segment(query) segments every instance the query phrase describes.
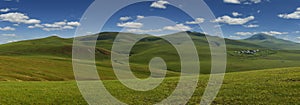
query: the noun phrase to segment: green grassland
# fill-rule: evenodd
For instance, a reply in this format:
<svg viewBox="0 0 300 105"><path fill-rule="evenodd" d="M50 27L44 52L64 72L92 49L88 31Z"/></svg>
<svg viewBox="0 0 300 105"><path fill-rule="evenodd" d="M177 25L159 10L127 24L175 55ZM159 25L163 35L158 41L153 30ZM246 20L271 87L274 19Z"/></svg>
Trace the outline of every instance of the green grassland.
<svg viewBox="0 0 300 105"><path fill-rule="evenodd" d="M72 46L73 38L66 39L53 36L47 38L17 42L0 45L0 81L51 81L74 80L72 69ZM234 72L265 69L273 68L300 67L300 50L275 50L271 48L264 47L242 40L235 40L225 39L227 50L227 72ZM134 45L131 52L130 61L132 70L137 77L144 78L149 76L148 63L154 57L161 57L166 61L168 68L167 76L169 77L178 76L180 72L180 60L177 51L171 44L164 40L156 37L147 37ZM96 52L96 63L99 74L103 80L111 80L116 79L113 73L110 57L111 50L114 39L118 33L101 33L99 36L97 35L86 36L82 37L82 42L86 43L90 43L91 38L98 37ZM208 74L210 73L211 61L210 49L205 35L200 33L188 33L195 43L200 61L201 73ZM253 49L260 49L261 51L253 55L236 53L236 51L247 50ZM178 34L163 36L165 37L180 38L181 33L176 33ZM133 38L129 37L124 40L129 40ZM273 39L276 43L276 39Z"/></svg>
<svg viewBox="0 0 300 105"><path fill-rule="evenodd" d="M299 44L263 35L257 35L248 39L242 40L235 40L225 39L227 51L227 73L221 90L213 104L300 104L300 95L299 91L300 87L300 77L300 55ZM74 80L74 74L72 68L72 50L73 38L62 38L54 36L46 38L16 42L0 45L0 104L86 104L78 89ZM113 70L111 61L110 54L115 52L111 51L114 39L118 33L109 32L99 34L81 37L81 42L87 45L93 43L90 41L94 38L98 39L95 51L96 65L100 76L108 90L116 97L124 102L131 104L152 104L160 101L171 93L176 86L180 72L180 60L176 49L167 41L157 37L148 36L134 45L130 53L130 65L133 73L139 78L146 78L150 76L148 64L153 57L161 57L166 61L167 67L167 78L161 86L151 91L141 92L131 90L125 87L118 82ZM200 61L200 79L197 90L189 102L189 104L194 104L199 103L208 80L211 67L211 58L209 45L204 34L198 33L188 32L195 44ZM242 54L237 52L244 50L255 50L257 49L261 50L254 54ZM176 34L164 36L164 37L179 38L183 33L174 33ZM124 41L130 41L133 37L125 37ZM216 46L220 43L215 42ZM130 33L121 33L125 35ZM178 43L179 45L186 42Z"/></svg>
<svg viewBox="0 0 300 105"><path fill-rule="evenodd" d="M287 68L283 69L271 69L255 71L237 72L226 74L224 83L217 97L212 104L284 104L295 105L300 104L299 101L300 96L299 92L300 86L300 68ZM1 82L0 95L0 103L9 105L10 104L87 104L81 95L74 81L67 81L47 82ZM151 104L159 102L170 94L174 90L172 90L176 85L178 78L167 78L165 82L158 88L154 90L145 92L136 91L130 90L122 85L117 81L104 81L106 87L112 94L120 100L129 104ZM189 104L194 104L199 103L207 82L209 75L205 74L200 76L197 89L192 97L189 101Z"/></svg>

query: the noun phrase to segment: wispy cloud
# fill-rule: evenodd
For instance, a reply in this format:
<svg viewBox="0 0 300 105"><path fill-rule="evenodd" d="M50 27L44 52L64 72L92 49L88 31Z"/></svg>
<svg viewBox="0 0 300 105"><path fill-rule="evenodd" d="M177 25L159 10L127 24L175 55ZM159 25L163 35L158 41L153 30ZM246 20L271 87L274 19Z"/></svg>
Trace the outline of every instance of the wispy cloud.
<svg viewBox="0 0 300 105"><path fill-rule="evenodd" d="M65 21L61 21L59 22L55 22L51 24L50 23L42 24L37 24L29 26L27 27L31 29L36 28L40 28L45 31L53 31L64 30L73 29L78 26L80 25L80 23L75 21L69 21L71 22Z"/></svg>
<svg viewBox="0 0 300 105"><path fill-rule="evenodd" d="M120 20L123 21L127 21L131 19L132 19L132 18L128 16L123 16L125 17L120 17Z"/></svg>
<svg viewBox="0 0 300 105"><path fill-rule="evenodd" d="M183 24L177 24L174 26L166 26L163 28L164 30L177 31L187 31L192 30L192 28Z"/></svg>
<svg viewBox="0 0 300 105"><path fill-rule="evenodd" d="M193 21L187 21L186 24L199 24L204 22L206 20L203 18L197 18Z"/></svg>
<svg viewBox="0 0 300 105"><path fill-rule="evenodd" d="M256 28L260 26L258 25L250 24L248 25L244 25L244 27L249 28Z"/></svg>
<svg viewBox="0 0 300 105"><path fill-rule="evenodd" d="M15 37L17 35L15 34L2 34L2 36L11 37Z"/></svg>
<svg viewBox="0 0 300 105"><path fill-rule="evenodd" d="M288 34L288 32L284 32L272 31L265 31L261 32L237 32L234 34L242 36L247 36L261 33L266 34L271 36L278 35L283 35Z"/></svg>
<svg viewBox="0 0 300 105"><path fill-rule="evenodd" d="M223 3L237 4L254 4L252 3L257 4L262 2L262 0L222 0L225 2Z"/></svg>
<svg viewBox="0 0 300 105"><path fill-rule="evenodd" d="M236 17L238 16L242 16L242 14L237 12L233 12L232 15Z"/></svg>

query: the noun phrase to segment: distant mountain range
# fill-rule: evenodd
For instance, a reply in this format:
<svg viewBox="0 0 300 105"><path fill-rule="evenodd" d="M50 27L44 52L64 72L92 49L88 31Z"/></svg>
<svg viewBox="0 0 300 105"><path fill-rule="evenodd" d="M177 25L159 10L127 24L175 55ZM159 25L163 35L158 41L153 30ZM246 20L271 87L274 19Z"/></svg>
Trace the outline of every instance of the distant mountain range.
<svg viewBox="0 0 300 105"><path fill-rule="evenodd" d="M260 33L262 34L257 34L250 37L246 39L240 41L243 41L254 44L264 47L272 49L281 50L300 50L300 44L298 43L297 43L290 41L277 38L276 37L265 34L264 34Z"/></svg>

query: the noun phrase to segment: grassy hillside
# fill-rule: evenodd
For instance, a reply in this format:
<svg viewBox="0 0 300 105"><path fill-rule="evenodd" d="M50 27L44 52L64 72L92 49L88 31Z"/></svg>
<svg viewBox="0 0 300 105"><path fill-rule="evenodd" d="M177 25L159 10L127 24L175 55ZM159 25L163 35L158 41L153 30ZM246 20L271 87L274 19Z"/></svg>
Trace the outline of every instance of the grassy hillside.
<svg viewBox="0 0 300 105"><path fill-rule="evenodd" d="M17 42L0 45L0 69L0 81L50 81L69 80L73 80L72 64L71 60L72 54L72 46L73 38L66 39L53 36L47 38ZM296 67L300 67L300 51L296 50L274 50L271 48L263 47L249 42L226 39L227 53L228 60L227 63L227 72L233 72L264 69L275 68ZM135 44L131 52L130 61L132 70L137 77L144 78L148 77L150 73L148 69L148 62L154 57L162 57L167 62L168 70L167 76L178 76L180 72L180 60L176 49L168 42L160 38L150 36L143 39ZM104 33L101 33L98 38L96 50L96 61L99 74L103 80L112 79L116 78L113 73L110 58L111 49L114 39L118 33L108 32ZM204 34L198 33L188 32L196 45L200 61L201 73L210 73L211 59L210 51L207 40ZM261 51L254 54L239 54L238 51L249 50L254 50L258 49ZM85 43L90 43L90 39L99 35L83 36L81 41ZM181 33L176 33L176 34L164 36L165 37L180 38ZM120 33L130 35L124 39L130 41L134 37L129 37L136 34L124 33Z"/></svg>
<svg viewBox="0 0 300 105"><path fill-rule="evenodd" d="M256 71L252 71L231 73L226 74L224 84L221 89L217 97L213 102L213 104L259 104L263 105L272 104L295 104L295 105L299 104L300 90L300 77L299 79L300 72L300 68L287 68L283 69L272 69ZM79 91L74 81L67 81L63 82L0 82L0 103L5 104L75 104L86 104ZM122 85L117 81L104 81L105 85L110 92L116 97L122 101L131 104L152 104L160 101L171 93L176 85L178 78L167 78L165 82L158 88L152 91L145 92L141 92L130 90ZM198 87L192 98L189 100L189 104L194 104L199 103L208 79L210 75L200 75Z"/></svg>

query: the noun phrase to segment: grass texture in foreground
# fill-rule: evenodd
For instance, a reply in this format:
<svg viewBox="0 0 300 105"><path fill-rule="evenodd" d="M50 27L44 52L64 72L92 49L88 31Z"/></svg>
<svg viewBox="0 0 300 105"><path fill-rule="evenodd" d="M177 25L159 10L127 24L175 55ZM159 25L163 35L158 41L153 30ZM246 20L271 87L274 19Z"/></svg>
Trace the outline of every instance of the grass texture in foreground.
<svg viewBox="0 0 300 105"><path fill-rule="evenodd" d="M295 104L300 104L300 67L296 68L270 69L265 70L241 72L227 73L225 77L224 83L217 97L212 104L282 104L286 105ZM80 104L87 104L81 95L76 85L76 81L72 81L50 82L43 81L39 82L0 82L0 103L9 105L12 104L67 104L71 105ZM165 82L158 88L152 91L144 92L139 92L131 90L123 86L117 81L104 81L106 87L112 94L120 100L126 103L135 105L146 104L153 104L159 102L170 94L176 86L178 78L167 78ZM189 101L189 104L199 104L202 95L206 86L209 75L201 75L199 80L198 87L193 96Z"/></svg>

